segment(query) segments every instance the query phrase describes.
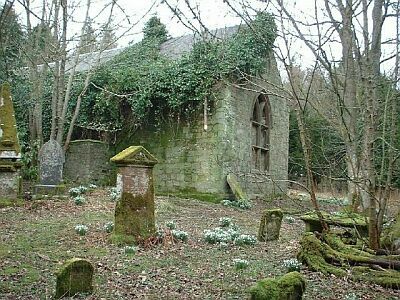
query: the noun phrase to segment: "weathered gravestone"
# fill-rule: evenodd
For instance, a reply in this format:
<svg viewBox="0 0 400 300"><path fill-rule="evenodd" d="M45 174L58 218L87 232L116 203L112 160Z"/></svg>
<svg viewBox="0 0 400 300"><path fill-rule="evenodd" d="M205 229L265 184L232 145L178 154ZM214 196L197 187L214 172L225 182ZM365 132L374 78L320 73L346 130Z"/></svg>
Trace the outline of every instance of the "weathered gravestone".
<svg viewBox="0 0 400 300"><path fill-rule="evenodd" d="M115 223L113 239L120 242L130 242L148 238L155 233L154 196L153 169L154 165L159 161L144 148L140 146L131 146L118 154L111 158L111 161L117 164L118 169L117 174L117 188L120 193L120 197L116 205L115 212Z"/></svg>
<svg viewBox="0 0 400 300"><path fill-rule="evenodd" d="M74 258L65 262L61 268L56 274L57 278L56 283L56 299L64 297L69 297L73 296L78 293L88 293L88 294L93 292L93 278L94 268L92 264L87 260L78 258Z"/></svg>
<svg viewBox="0 0 400 300"><path fill-rule="evenodd" d="M64 152L62 148L58 142L54 140L50 140L41 147L39 154L39 171L40 181L41 185L57 185L61 183L63 178L63 166L65 159Z"/></svg>
<svg viewBox="0 0 400 300"><path fill-rule="evenodd" d="M21 187L20 172L21 164L20 160L21 156L20 147L17 133L15 116L9 84L6 83L1 85L0 92L0 197L3 197L13 199L17 198L21 191Z"/></svg>
<svg viewBox="0 0 400 300"><path fill-rule="evenodd" d="M258 240L261 241L268 241L275 240L279 239L279 234L281 226L283 215L282 211L279 209L275 209L271 210L265 210L262 215L258 234Z"/></svg>
<svg viewBox="0 0 400 300"><path fill-rule="evenodd" d="M234 195L236 200L248 200L248 198L247 196L242 189L235 175L233 174L228 174L227 177L227 182L232 191Z"/></svg>

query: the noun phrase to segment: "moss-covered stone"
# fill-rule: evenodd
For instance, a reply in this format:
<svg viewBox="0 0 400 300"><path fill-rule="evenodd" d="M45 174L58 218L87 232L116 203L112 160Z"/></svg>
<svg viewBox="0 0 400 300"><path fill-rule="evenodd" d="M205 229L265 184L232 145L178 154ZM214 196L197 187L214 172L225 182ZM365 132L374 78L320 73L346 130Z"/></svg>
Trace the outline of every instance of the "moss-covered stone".
<svg viewBox="0 0 400 300"><path fill-rule="evenodd" d="M121 199L117 202L115 210L115 222L114 235L119 236L119 240L126 240L128 244L132 240L131 237L136 241L150 237L156 232L155 224L154 205L154 198L148 193L144 195L139 195L133 196L132 194L124 192L121 197Z"/></svg>
<svg viewBox="0 0 400 300"><path fill-rule="evenodd" d="M17 132L15 114L12 101L10 86L8 83L3 83L0 88L0 157L2 157L1 152L9 151L14 153L15 157L19 157L20 151L20 147Z"/></svg>
<svg viewBox="0 0 400 300"><path fill-rule="evenodd" d="M354 213L343 213L336 215L331 214L326 212L321 212L325 222L329 225L345 227L354 228L358 231L361 236L368 236L368 219L360 214ZM300 219L305 222L307 232L322 232L323 228L317 215L314 211L301 216Z"/></svg>
<svg viewBox="0 0 400 300"><path fill-rule="evenodd" d="M298 258L301 262L306 264L311 270L321 272L325 274L333 274L340 277L348 276L352 279L357 281L361 280L381 285L387 287L400 288L400 272L394 270L386 269L379 271L371 269L367 267L361 267L357 265L374 265L383 262L382 257L372 255L371 253L346 245L337 237L331 234L325 234L321 240L316 237L313 233L306 233L300 241L301 249L298 254ZM355 265L357 267L351 267Z"/></svg>
<svg viewBox="0 0 400 300"><path fill-rule="evenodd" d="M140 146L130 146L122 151L111 158L111 161L119 165L124 164L133 164L138 165L153 166L158 163L158 160L147 150L144 147Z"/></svg>
<svg viewBox="0 0 400 300"><path fill-rule="evenodd" d="M262 215L259 228L258 236L258 240L261 241L266 241L275 240L279 239L279 235L283 216L283 214L282 210L278 209L273 209L271 210L265 210Z"/></svg>
<svg viewBox="0 0 400 300"><path fill-rule="evenodd" d="M117 187L121 192L121 196L116 205L115 212L114 240L130 242L132 237L137 242L148 238L155 234L156 230L155 225L154 183L153 176L153 166L158 162L147 150L142 147L133 146L126 149L112 159L118 166Z"/></svg>
<svg viewBox="0 0 400 300"><path fill-rule="evenodd" d="M300 300L305 290L306 284L304 279L299 272L290 272L279 278L275 279L268 278L259 281L249 290L250 294L250 299L255 300Z"/></svg>
<svg viewBox="0 0 400 300"><path fill-rule="evenodd" d="M250 295L250 299L253 300L279 300L278 296L279 294L277 281L275 279L267 278L268 279L263 279L259 281L253 286L249 289Z"/></svg>
<svg viewBox="0 0 400 300"><path fill-rule="evenodd" d="M228 174L227 177L227 182L232 191L234 195L236 200L248 200L248 198L241 187L235 175L233 174Z"/></svg>
<svg viewBox="0 0 400 300"><path fill-rule="evenodd" d="M92 264L87 260L78 258L74 258L65 262L58 272L56 273L57 277L56 290L56 299L73 296L78 293L93 293L93 278L94 268Z"/></svg>

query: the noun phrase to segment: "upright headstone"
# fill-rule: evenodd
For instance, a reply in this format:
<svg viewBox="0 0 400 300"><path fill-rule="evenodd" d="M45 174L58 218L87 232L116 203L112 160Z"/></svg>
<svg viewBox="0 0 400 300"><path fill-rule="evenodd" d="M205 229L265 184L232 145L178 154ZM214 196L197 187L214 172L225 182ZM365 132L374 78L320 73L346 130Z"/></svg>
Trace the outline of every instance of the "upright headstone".
<svg viewBox="0 0 400 300"><path fill-rule="evenodd" d="M16 121L9 84L6 83L1 85L0 92L0 197L3 197L13 199L17 198L21 191L20 169L21 165L20 158L21 160L21 154L19 142L17 134Z"/></svg>
<svg viewBox="0 0 400 300"><path fill-rule="evenodd" d="M140 146L131 146L118 154L111 158L111 161L117 164L117 188L120 193L120 197L116 204L115 213L115 225L113 238L121 242L129 242L147 238L155 233L154 196L153 169L154 165L159 161L144 148Z"/></svg>
<svg viewBox="0 0 400 300"><path fill-rule="evenodd" d="M62 148L58 142L54 140L50 140L41 147L39 154L39 171L40 181L41 185L57 185L61 183L63 178L63 166L65 159L64 152Z"/></svg>
<svg viewBox="0 0 400 300"><path fill-rule="evenodd" d="M281 226L281 224L283 216L283 212L279 209L273 209L271 210L265 210L262 215L258 234L258 240L261 241L268 241L275 240L279 239L279 234Z"/></svg>
<svg viewBox="0 0 400 300"><path fill-rule="evenodd" d="M78 293L85 293L89 294L93 292L93 278L94 268L92 264L87 260L78 258L74 258L65 262L58 272L56 273L57 277L56 284L56 294L55 298L58 299L64 297L70 297L75 295Z"/></svg>

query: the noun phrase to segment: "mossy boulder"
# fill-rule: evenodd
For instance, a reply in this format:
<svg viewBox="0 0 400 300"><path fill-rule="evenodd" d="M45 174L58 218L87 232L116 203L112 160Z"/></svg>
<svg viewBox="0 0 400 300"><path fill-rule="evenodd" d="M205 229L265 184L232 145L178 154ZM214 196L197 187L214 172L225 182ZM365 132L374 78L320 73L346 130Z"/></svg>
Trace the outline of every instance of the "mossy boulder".
<svg viewBox="0 0 400 300"><path fill-rule="evenodd" d="M262 215L259 228L258 236L258 240L261 241L266 241L275 240L279 239L280 230L283 216L283 214L282 210L278 209L273 209L271 210L265 210Z"/></svg>
<svg viewBox="0 0 400 300"><path fill-rule="evenodd" d="M259 281L253 286L249 290L251 300L300 300L305 290L306 283L302 275L298 272L290 272L281 277L275 279L269 278L264 279Z"/></svg>
<svg viewBox="0 0 400 300"><path fill-rule="evenodd" d="M56 294L56 299L73 296L79 293L91 294L93 291L93 278L94 268L92 264L87 260L78 258L74 258L65 262L57 273Z"/></svg>

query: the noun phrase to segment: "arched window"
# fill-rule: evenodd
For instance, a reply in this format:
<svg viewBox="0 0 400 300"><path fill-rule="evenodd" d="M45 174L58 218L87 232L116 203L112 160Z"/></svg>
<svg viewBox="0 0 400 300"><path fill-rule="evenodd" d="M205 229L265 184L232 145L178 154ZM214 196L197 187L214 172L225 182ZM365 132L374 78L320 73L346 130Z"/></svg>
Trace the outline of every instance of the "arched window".
<svg viewBox="0 0 400 300"><path fill-rule="evenodd" d="M252 125L252 160L253 168L257 169L261 171L269 171L270 138L271 116L270 104L268 97L263 94L259 95L254 104L252 117L251 121Z"/></svg>

